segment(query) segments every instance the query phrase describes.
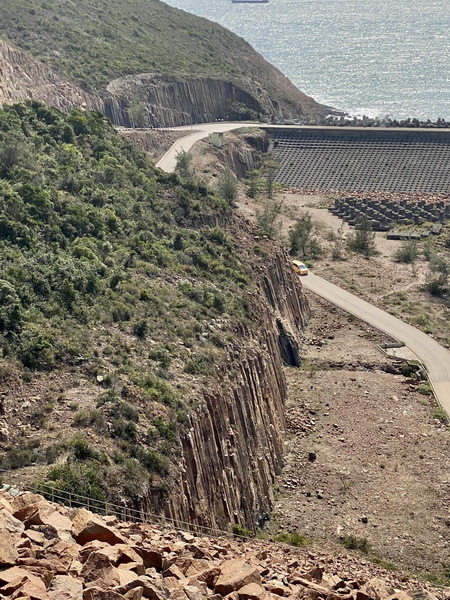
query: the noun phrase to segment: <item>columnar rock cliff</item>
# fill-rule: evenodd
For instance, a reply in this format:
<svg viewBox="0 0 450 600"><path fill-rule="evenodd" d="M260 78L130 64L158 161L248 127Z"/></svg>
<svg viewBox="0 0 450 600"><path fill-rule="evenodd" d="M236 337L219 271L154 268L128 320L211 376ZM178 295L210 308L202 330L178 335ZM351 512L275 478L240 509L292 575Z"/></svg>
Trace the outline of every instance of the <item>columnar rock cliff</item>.
<svg viewBox="0 0 450 600"><path fill-rule="evenodd" d="M257 332L244 329L236 332L236 344L228 363L220 368L217 387L205 392L203 402L191 416L189 426L182 437L182 460L180 465L178 489L171 489L166 510L174 518L210 526L226 527L231 523L239 523L251 527L265 520L273 505L273 483L282 466L285 428L284 405L286 390L282 367L283 362L295 365L299 362L298 332L309 318L309 307L297 277L286 267L287 261L283 251L270 260L260 276L260 304L262 328ZM148 498L148 507L152 509L154 498Z"/></svg>
<svg viewBox="0 0 450 600"><path fill-rule="evenodd" d="M210 79L180 78L147 74L142 74L118 79L110 83L107 88L110 97L105 97L105 113L114 123L127 126L132 125L128 109L133 102L140 101L146 113L145 121L152 126L171 126L213 121L227 118L233 110L233 106L243 105L256 116L261 113L274 114L276 107L266 92L260 90L260 95L253 95L228 81Z"/></svg>
<svg viewBox="0 0 450 600"><path fill-rule="evenodd" d="M0 104L10 104L30 99L37 100L56 107L62 110L66 110L74 107L82 107L87 109L102 110L103 104L100 98L93 95L88 94L68 79L32 57L22 50L0 39Z"/></svg>

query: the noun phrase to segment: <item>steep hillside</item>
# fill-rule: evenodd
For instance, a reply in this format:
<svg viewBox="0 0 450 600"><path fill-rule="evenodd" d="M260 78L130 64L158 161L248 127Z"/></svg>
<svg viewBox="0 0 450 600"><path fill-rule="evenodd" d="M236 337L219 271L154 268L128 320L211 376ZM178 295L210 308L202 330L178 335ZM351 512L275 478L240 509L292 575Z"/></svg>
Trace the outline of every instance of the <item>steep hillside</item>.
<svg viewBox="0 0 450 600"><path fill-rule="evenodd" d="M117 0L85 0L60 3L56 0L36 0L31 3L24 0L6 0L2 4L2 19L0 23L0 37L16 44L58 72L69 77L87 92L99 94L110 102L107 112L118 123L126 124L131 120L150 121L154 124L171 124L170 110L175 109L186 115L172 117L173 122L190 122L203 118L233 118L279 114L315 119L325 114L325 108L298 90L276 69L268 63L242 39L216 24L170 7L157 0L131 0L125 4ZM205 88L211 87L210 96L215 98L217 90L228 99L219 105L209 105L207 92L203 110L189 119L192 97L201 98Z"/></svg>
<svg viewBox="0 0 450 600"><path fill-rule="evenodd" d="M18 478L44 478L58 487L102 499L112 499L163 511L178 518L223 525L236 521L251 524L269 512L273 501L271 486L282 462L285 384L281 371L282 359L299 364L298 331L308 318L308 305L283 253L264 240L256 240L253 229L234 215L229 205L199 184L157 171L138 150L120 137L101 114L72 110L67 116L34 102L5 108L0 114L0 446L2 451L0 469L21 470Z"/></svg>
<svg viewBox="0 0 450 600"><path fill-rule="evenodd" d="M28 53L13 45L0 40L0 71L1 75L0 86L0 105L24 101L33 98L63 110L77 107L102 111L103 103L100 97L88 93L67 78L36 59Z"/></svg>

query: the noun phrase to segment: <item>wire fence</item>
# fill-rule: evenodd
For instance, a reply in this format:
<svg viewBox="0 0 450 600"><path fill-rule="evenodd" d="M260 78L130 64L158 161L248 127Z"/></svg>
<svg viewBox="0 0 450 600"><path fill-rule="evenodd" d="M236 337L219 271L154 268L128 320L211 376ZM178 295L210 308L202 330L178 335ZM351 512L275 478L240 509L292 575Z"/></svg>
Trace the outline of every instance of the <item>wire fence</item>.
<svg viewBox="0 0 450 600"><path fill-rule="evenodd" d="M85 496L78 493L60 489L45 483L40 483L33 485L23 485L16 492L29 491L43 495L49 501L72 508L85 508L90 511L103 516L114 516L120 521L127 522L146 523L158 525L161 529L170 529L188 532L197 536L220 537L235 537L234 533L222 529L189 522L159 514L114 503ZM15 491L14 486L5 483L2 488L7 491ZM240 533L238 537L248 537ZM8 472L0 470L0 474Z"/></svg>

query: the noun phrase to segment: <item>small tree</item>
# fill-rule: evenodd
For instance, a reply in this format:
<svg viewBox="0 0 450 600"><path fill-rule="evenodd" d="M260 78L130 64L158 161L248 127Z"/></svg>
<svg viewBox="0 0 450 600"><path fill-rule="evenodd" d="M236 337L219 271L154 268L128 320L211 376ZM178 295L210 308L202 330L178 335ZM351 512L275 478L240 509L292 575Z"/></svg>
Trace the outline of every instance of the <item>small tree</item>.
<svg viewBox="0 0 450 600"><path fill-rule="evenodd" d="M343 227L341 224L336 234L333 234L332 241L334 242L332 247L331 254L332 260L337 261L344 260L343 248L344 244L343 239Z"/></svg>
<svg viewBox="0 0 450 600"><path fill-rule="evenodd" d="M348 241L348 246L350 250L360 253L367 257L372 256L376 254L375 239L375 232L373 232L371 222L366 215L362 215L355 223L355 231L353 235L349 236Z"/></svg>
<svg viewBox="0 0 450 600"><path fill-rule="evenodd" d="M176 156L176 161L177 165L176 168L179 172L181 177L188 178L192 176L192 169L191 165L192 161L192 155L188 152L181 150Z"/></svg>
<svg viewBox="0 0 450 600"><path fill-rule="evenodd" d="M300 254L304 259L311 258L319 258L322 254L322 249L317 239L313 234L314 230L314 225L310 213L308 212L298 219L295 225L289 232L289 253L292 255L296 255Z"/></svg>
<svg viewBox="0 0 450 600"><path fill-rule="evenodd" d="M273 239L278 236L279 228L278 220L281 213L283 204L282 200L274 201L266 200L263 205L262 208L256 211L256 218L257 224L262 232L269 237Z"/></svg>
<svg viewBox="0 0 450 600"><path fill-rule="evenodd" d="M265 162L263 169L265 175L266 185L266 190L268 198L271 199L273 198L274 184L274 180L275 172L277 168L277 164L273 161L270 160Z"/></svg>
<svg viewBox="0 0 450 600"><path fill-rule="evenodd" d="M218 194L232 206L237 197L238 187L236 179L234 175L230 169L226 169L222 174L219 180L218 185Z"/></svg>
<svg viewBox="0 0 450 600"><path fill-rule="evenodd" d="M300 253L304 258L307 254L307 249L313 229L313 224L311 216L309 212L307 212L299 219L297 221L294 227L289 232L289 252L292 256Z"/></svg>
<svg viewBox="0 0 450 600"><path fill-rule="evenodd" d="M444 297L448 295L449 291L450 263L440 256L435 256L432 260L430 266L430 270L425 284L425 288L431 295L439 297Z"/></svg>
<svg viewBox="0 0 450 600"><path fill-rule="evenodd" d="M251 198L255 198L257 194L258 190L259 178L259 174L257 170L253 169L254 170L250 170L247 174L248 180L248 188L247 195Z"/></svg>

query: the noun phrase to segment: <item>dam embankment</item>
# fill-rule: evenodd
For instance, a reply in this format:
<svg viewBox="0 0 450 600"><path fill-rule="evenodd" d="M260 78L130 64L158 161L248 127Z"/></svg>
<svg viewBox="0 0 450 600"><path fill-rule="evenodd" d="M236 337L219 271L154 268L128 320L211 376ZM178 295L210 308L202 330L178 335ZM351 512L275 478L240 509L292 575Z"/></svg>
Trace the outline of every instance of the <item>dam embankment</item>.
<svg viewBox="0 0 450 600"><path fill-rule="evenodd" d="M271 138L271 149L275 159L280 165L275 179L290 187L360 191L420 193L450 193L450 129L406 129L330 127L270 127L265 127Z"/></svg>

